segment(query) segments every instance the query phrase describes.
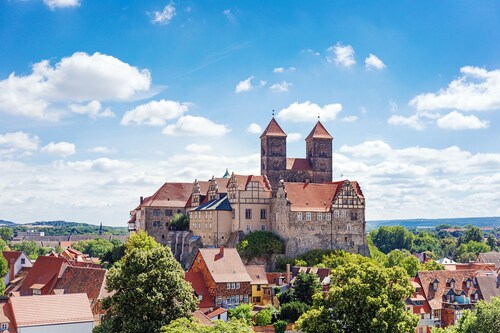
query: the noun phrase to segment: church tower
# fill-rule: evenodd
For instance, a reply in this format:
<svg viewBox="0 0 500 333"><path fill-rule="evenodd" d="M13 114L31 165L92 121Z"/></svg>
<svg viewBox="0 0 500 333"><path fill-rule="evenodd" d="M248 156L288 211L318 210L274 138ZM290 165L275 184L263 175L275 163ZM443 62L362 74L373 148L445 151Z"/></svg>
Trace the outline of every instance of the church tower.
<svg viewBox="0 0 500 333"><path fill-rule="evenodd" d="M276 192L278 185L280 179L286 176L286 138L287 136L275 119L274 116L260 137L261 141L261 175L266 175L274 192Z"/></svg>
<svg viewBox="0 0 500 333"><path fill-rule="evenodd" d="M310 161L312 166L313 172L312 182L315 183L331 182L333 178L333 166L332 147L333 137L328 132L319 120L318 121L310 133L306 138L306 156Z"/></svg>

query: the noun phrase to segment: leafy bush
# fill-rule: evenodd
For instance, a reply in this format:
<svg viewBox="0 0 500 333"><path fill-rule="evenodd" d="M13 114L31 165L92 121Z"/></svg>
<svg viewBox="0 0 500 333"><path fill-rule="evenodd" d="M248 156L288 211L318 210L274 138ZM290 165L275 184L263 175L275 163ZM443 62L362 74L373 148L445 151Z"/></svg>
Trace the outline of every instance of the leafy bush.
<svg viewBox="0 0 500 333"><path fill-rule="evenodd" d="M274 323L274 325L275 333L285 333L287 326L287 322L281 320Z"/></svg>
<svg viewBox="0 0 500 333"><path fill-rule="evenodd" d="M170 223L171 227L175 230L180 231L184 231L189 229L190 220L188 216L183 214L175 214Z"/></svg>
<svg viewBox="0 0 500 333"><path fill-rule="evenodd" d="M280 308L279 316L278 316L280 320L283 320L290 323L293 323L298 320L299 317L310 309L309 305L305 303L297 301L293 301L282 305Z"/></svg>
<svg viewBox="0 0 500 333"><path fill-rule="evenodd" d="M292 289L288 289L285 291L281 292L277 294L277 297L281 305L285 304L294 300L294 294Z"/></svg>
<svg viewBox="0 0 500 333"><path fill-rule="evenodd" d="M265 309L263 310L262 310L256 315L255 320L257 326L265 326L270 324L272 320L272 315L270 310L269 309Z"/></svg>
<svg viewBox="0 0 500 333"><path fill-rule="evenodd" d="M247 323L248 324L252 324L251 316L251 312L252 306L249 304L242 304L234 308L229 309L229 317L232 318L236 319L240 319Z"/></svg>
<svg viewBox="0 0 500 333"><path fill-rule="evenodd" d="M273 254L278 254L282 253L284 248L283 243L280 237L273 233L269 231L256 231L248 234L242 241L238 243L236 247L239 253L246 258L251 259L257 257L267 258Z"/></svg>

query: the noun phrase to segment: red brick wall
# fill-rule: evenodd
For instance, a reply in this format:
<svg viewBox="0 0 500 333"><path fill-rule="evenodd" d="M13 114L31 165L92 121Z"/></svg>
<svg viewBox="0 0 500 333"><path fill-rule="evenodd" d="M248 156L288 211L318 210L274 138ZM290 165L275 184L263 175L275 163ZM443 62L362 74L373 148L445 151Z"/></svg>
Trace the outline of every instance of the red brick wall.
<svg viewBox="0 0 500 333"><path fill-rule="evenodd" d="M441 318L442 326L445 327L451 325L455 324L454 323L455 316L454 315L454 310L450 309L447 309L443 308L441 312Z"/></svg>

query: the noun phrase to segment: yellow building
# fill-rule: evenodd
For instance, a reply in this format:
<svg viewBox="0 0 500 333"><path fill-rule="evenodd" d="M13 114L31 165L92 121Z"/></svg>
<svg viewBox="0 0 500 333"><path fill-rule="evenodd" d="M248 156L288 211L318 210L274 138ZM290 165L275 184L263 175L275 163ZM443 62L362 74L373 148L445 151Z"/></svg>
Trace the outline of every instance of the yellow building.
<svg viewBox="0 0 500 333"><path fill-rule="evenodd" d="M264 290L268 283L267 274L265 270L265 265L248 265L245 266L248 273L250 275L252 288L251 301L253 305L259 305L261 306L266 305L264 301Z"/></svg>

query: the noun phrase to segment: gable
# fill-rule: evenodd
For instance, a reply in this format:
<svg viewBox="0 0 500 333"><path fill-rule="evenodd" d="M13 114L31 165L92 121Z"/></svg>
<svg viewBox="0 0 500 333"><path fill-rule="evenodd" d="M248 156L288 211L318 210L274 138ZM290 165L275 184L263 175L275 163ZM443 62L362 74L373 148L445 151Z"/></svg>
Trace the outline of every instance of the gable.
<svg viewBox="0 0 500 333"><path fill-rule="evenodd" d="M364 197L361 196L359 192L360 192L359 186L353 186L358 184L347 180L342 182L343 183L336 194L334 198L333 205L334 208L364 208Z"/></svg>

